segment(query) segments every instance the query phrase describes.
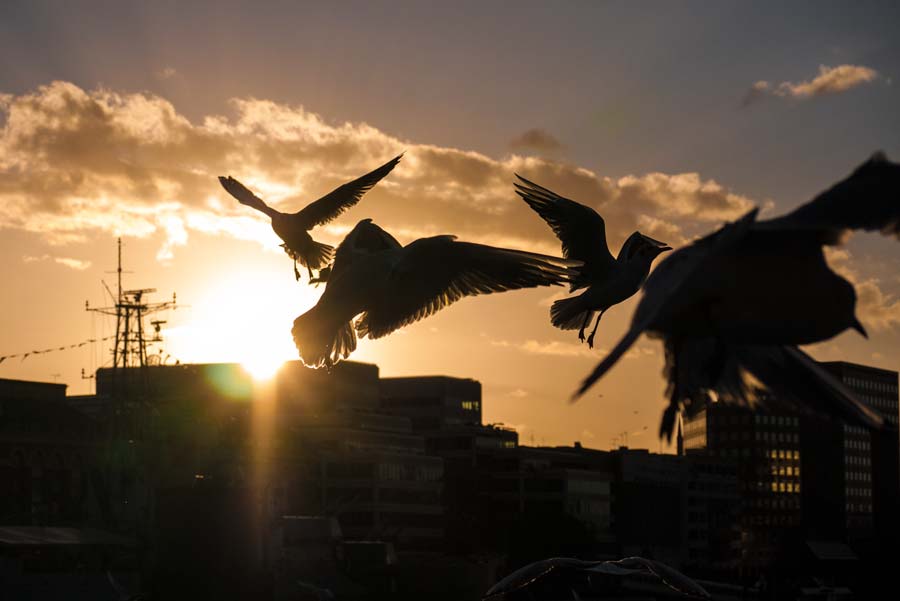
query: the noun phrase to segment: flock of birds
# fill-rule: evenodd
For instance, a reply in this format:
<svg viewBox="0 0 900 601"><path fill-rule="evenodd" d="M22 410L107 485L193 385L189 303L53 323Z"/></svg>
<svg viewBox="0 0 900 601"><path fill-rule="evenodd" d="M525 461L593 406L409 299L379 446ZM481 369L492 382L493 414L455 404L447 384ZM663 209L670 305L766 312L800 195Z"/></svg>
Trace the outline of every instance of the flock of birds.
<svg viewBox="0 0 900 601"><path fill-rule="evenodd" d="M783 217L758 221L757 209L672 253L650 274L653 259L673 248L636 231L625 241L615 258L607 245L604 220L596 211L517 175L516 192L550 227L562 243L562 258L456 240L452 234L421 238L404 246L370 219L361 220L336 249L312 239L308 231L334 219L356 203L400 162L402 154L359 178L341 186L296 213L279 213L232 177L219 177L221 184L238 201L268 215L286 253L293 259L295 279L301 279L297 264L306 267L310 283L326 285L317 305L295 319L292 332L301 360L308 366L329 368L355 350L358 337L379 338L430 315L464 297L540 286L567 285L581 294L556 301L551 308L551 323L559 329L578 329L581 341L595 314L597 319L587 342L591 347L603 312L645 289L628 331L578 388L572 400L579 398L623 356L643 332L661 339L665 347L668 406L663 415L659 434L671 438L680 411L694 413L709 402L723 401L752 406L774 403L827 414L871 428L885 427L883 420L796 346L827 340L849 328L867 336L855 314L856 294L853 285L828 267L822 247L841 244L850 230L877 230L900 239L900 166L878 152L849 176Z"/></svg>

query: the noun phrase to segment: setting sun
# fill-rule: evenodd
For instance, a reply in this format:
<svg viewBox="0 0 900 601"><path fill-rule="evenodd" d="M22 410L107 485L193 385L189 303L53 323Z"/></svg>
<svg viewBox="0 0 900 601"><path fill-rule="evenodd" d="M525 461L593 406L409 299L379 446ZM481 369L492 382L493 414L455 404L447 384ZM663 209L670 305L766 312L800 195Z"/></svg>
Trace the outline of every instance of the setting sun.
<svg viewBox="0 0 900 601"><path fill-rule="evenodd" d="M206 296L197 300L195 307L204 307L202 313L194 308L184 321L166 331L165 336L172 355L184 363L238 362L256 379L267 379L274 375L283 362L298 358L290 333L293 318L313 304L321 289L298 285L290 275L288 260L276 263L287 273L265 271L228 273L228 278L212 284Z"/></svg>

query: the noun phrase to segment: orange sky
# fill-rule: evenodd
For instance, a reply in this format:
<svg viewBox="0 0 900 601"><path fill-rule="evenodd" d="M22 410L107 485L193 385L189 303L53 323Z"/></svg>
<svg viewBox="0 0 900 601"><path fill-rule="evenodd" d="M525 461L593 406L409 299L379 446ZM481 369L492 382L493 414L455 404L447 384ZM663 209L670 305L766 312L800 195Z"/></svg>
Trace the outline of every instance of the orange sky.
<svg viewBox="0 0 900 601"><path fill-rule="evenodd" d="M571 82L553 105L537 83L552 72L548 67L502 86L485 76L483 90L470 82L458 103L435 104L433 95L412 93L428 77L408 64L406 105L387 111L377 77L362 83L330 76L312 63L298 58L296 80L329 85L286 90L279 82L286 74L251 53L235 59L255 82L251 89L198 89L194 98L184 90L203 75L185 53L156 60L148 56L123 79L121 67L91 74L44 67L0 81L0 267L4 283L0 356L65 345L111 334L115 324L83 310L85 299L95 306L109 304L100 280L114 286L116 235L125 241L125 288L157 287L160 302L176 291L183 308L164 314L165 352L185 362L292 360L291 321L313 304L321 290L294 282L290 264L264 217L232 200L219 186L214 176L232 174L280 209L292 210L406 150L402 163L352 209L314 235L333 245L360 219L370 217L405 243L422 236L451 233L467 240L557 254L560 246L550 230L512 191L513 172L596 208L605 217L613 253L634 228L676 247L759 204L769 216L786 211L841 178L880 147L895 161L900 155L895 117L886 108L897 94L891 73L897 58L844 48L838 56L824 43L803 42L804 62L788 68L762 60L726 77L689 73L704 86L701 96L648 104L648 94L617 98L615 111L598 90L624 90L635 84L623 57L595 58L605 81ZM606 313L593 351L548 323L549 304L565 291L550 288L465 299L430 318L377 341L363 341L352 359L380 364L382 375L444 374L479 379L483 384L485 421L516 426L525 442L606 447L626 433L630 445L657 449L656 430L662 408L661 347L644 338L618 367L574 407L565 401L577 384L623 332L636 298ZM896 370L900 335L900 259L895 242L861 235L829 257L833 265L858 284L860 317L872 338L847 334L811 349L819 360L845 359ZM108 347L96 346L0 362L0 377L66 382L71 393L90 392L91 382L80 378L108 360ZM682 70L641 54L630 67L656 80L661 98ZM477 64L463 48L447 65ZM551 38L533 42L555 57L559 45ZM366 61L365 53L347 53L329 60ZM491 57L518 70L517 54ZM702 65L702 60L680 46L686 64ZM219 59L215 72L227 79L227 60ZM662 114L670 125L644 126ZM820 69L825 63L852 67L839 71ZM586 115L601 128L581 127ZM839 126L863 118L852 131ZM439 61L434 48L421 57ZM266 47L261 37L248 48ZM594 98L592 112L580 105Z"/></svg>

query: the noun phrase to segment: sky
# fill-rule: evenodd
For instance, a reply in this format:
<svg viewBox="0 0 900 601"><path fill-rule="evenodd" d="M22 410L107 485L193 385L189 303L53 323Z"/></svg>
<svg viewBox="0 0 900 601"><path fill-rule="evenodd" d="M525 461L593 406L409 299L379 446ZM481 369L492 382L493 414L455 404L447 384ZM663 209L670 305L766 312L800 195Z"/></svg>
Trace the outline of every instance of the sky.
<svg viewBox="0 0 900 601"><path fill-rule="evenodd" d="M612 253L634 229L678 247L759 205L769 217L788 211L844 177L878 149L900 160L900 5L890 2L711 3L707 2L459 2L439 4L394 2L56 2L11 0L0 5L0 243L2 283L0 357L111 336L115 323L84 308L109 305L104 283L115 288L116 237L123 237L124 288L157 288L151 300L166 301L176 292L180 308L159 314L164 342L151 348L184 362L242 361L268 364L296 358L289 331L294 318L312 306L322 290L298 282L265 217L233 201L215 179L231 174L281 210L292 211L405 151L400 165L349 211L313 235L334 245L361 219L370 217L404 243L427 235L454 234L465 240L559 255L554 233L512 192L514 172L596 209L605 218ZM661 346L646 338L580 402L568 405L569 394L626 328L638 296L606 312L593 351L549 323L549 304L566 293L558 287L463 299L434 316L377 341L364 340L351 359L377 363L385 376L444 374L481 380L485 421L517 427L524 443L668 448L654 436L664 404ZM829 263L857 285L859 314L871 337L848 333L807 349L820 360L848 360L897 370L900 347L900 257L894 240L859 234L846 246L829 252ZM109 342L0 362L0 377L66 383L70 394L92 393L92 380L81 377L110 361Z"/></svg>

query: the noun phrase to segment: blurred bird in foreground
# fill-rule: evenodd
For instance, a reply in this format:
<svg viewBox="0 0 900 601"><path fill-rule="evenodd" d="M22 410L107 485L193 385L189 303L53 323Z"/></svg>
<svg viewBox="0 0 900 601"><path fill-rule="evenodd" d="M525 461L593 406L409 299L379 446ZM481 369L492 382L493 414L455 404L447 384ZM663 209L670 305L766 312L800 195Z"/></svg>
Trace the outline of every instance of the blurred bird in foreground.
<svg viewBox="0 0 900 601"><path fill-rule="evenodd" d="M466 296L491 293L517 289L570 283L576 272L571 268L579 266L579 262L522 251L456 241L454 236L446 235L418 239L405 246L367 218L358 223L338 247L325 290L316 305L295 320L292 333L301 358L306 365L313 367L329 367L355 350L358 337L379 338L431 314Z"/></svg>
<svg viewBox="0 0 900 601"><path fill-rule="evenodd" d="M295 213L283 213L270 207L237 180L231 177L219 177L220 184L242 204L249 206L269 216L275 233L283 240L282 246L287 254L293 259L295 279L301 279L296 263L307 267L310 280L314 281L312 270L322 270L331 261L334 251L333 247L313 240L308 231L315 227L329 222L359 201L362 196L390 172L401 159L402 154L374 170L354 180L339 187ZM317 281L323 281L322 273Z"/></svg>
<svg viewBox="0 0 900 601"><path fill-rule="evenodd" d="M624 599L671 598L694 599L711 599L710 595L701 585L669 566L660 562L639 557L630 557L615 561L589 561L563 557L556 557L535 562L522 567L499 581L482 596L482 601L501 601L523 599L562 599L570 597L576 600L583 598Z"/></svg>
<svg viewBox="0 0 900 601"><path fill-rule="evenodd" d="M637 231L633 232L621 247L617 257L613 257L607 244L604 220L594 209L559 195L516 174L521 183L514 183L518 195L548 223L562 243L563 257L584 262L580 276L571 286L571 291L587 288L581 295L556 301L551 308L551 321L555 327L566 330L579 328L579 339L583 342L585 338L584 332L594 313L599 310L593 330L586 340L591 349L599 322L606 309L630 298L638 291L648 276L652 262L660 254L672 248Z"/></svg>
<svg viewBox="0 0 900 601"><path fill-rule="evenodd" d="M628 332L583 382L573 398L577 399L616 363L644 331L663 340L665 346L669 404L663 416L659 434L671 437L678 415L683 410L692 415L710 401L732 402L750 406L775 402L798 410L815 411L873 428L881 427L884 421L796 346L826 340L850 328L867 336L855 313L856 295L853 285L828 267L822 246L841 244L851 229L875 230L900 238L900 166L878 153L847 177L786 216L757 222L757 209L671 255L650 275Z"/></svg>

